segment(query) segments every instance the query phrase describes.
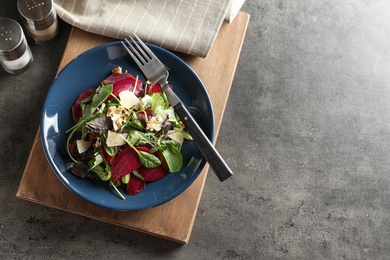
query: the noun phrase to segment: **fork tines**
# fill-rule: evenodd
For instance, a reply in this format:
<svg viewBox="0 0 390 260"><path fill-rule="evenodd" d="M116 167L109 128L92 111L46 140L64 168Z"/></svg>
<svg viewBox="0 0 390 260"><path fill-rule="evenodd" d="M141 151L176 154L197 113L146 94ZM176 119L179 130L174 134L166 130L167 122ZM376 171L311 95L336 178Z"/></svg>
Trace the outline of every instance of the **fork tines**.
<svg viewBox="0 0 390 260"><path fill-rule="evenodd" d="M127 51L138 65L139 66L144 66L151 58L152 60L152 55L147 47L138 36L134 33L133 35L137 41L135 41L133 37L129 35L130 40L135 44L132 44L126 37L125 40L127 42L127 46L122 40L123 47L124 46ZM138 49L136 51L135 47L136 48Z"/></svg>

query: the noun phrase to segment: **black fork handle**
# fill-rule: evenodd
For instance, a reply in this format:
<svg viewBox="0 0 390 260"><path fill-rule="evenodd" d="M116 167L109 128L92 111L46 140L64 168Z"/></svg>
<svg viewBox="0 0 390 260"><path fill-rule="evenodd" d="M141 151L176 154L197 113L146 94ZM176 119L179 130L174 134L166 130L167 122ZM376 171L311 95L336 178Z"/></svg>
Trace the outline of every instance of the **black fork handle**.
<svg viewBox="0 0 390 260"><path fill-rule="evenodd" d="M233 175L232 171L216 149L201 129L200 127L183 104L180 102L174 106L174 110L183 122L187 130L199 148L204 157L207 161L213 171L221 182L227 179Z"/></svg>

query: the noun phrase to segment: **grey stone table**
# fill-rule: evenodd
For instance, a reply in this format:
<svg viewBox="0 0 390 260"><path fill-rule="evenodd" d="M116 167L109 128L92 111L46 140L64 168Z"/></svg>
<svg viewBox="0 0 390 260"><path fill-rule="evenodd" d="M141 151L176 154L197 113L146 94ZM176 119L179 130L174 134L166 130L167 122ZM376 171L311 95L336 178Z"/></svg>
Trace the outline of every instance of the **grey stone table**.
<svg viewBox="0 0 390 260"><path fill-rule="evenodd" d="M233 178L221 184L212 173L208 176L189 244L184 246L168 241L18 199L15 195L39 123L41 107L57 69L71 27L60 20L60 35L56 41L43 47L30 42L35 60L29 71L20 75L10 75L0 69L0 141L0 259L170 259L388 259L390 253L390 1L331 0L325 1L264 1L246 1L242 10L252 15L216 146L236 173ZM5 0L0 2L0 15L20 20L14 0Z"/></svg>

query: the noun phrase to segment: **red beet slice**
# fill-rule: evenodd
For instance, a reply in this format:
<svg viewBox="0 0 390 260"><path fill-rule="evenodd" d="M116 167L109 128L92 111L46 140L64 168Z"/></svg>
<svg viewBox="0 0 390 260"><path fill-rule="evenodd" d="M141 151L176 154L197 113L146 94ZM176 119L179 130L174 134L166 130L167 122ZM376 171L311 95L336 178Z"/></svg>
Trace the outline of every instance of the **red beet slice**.
<svg viewBox="0 0 390 260"><path fill-rule="evenodd" d="M163 91L163 90L159 83L153 83L149 88L147 91L147 94L152 95L150 94L157 93L162 93Z"/></svg>
<svg viewBox="0 0 390 260"><path fill-rule="evenodd" d="M132 75L128 73L123 73L119 74L112 74L104 81L106 85L108 83L113 83L113 95L118 96L120 92L124 91L125 90L133 91L134 87L136 87L134 93L137 97L138 96L142 93L143 89L143 83L139 78L138 80ZM137 81L137 85L135 86L136 81Z"/></svg>
<svg viewBox="0 0 390 260"><path fill-rule="evenodd" d="M129 195L134 195L142 191L146 186L146 182L137 177L132 173L131 172L130 179L130 180L126 187L126 194Z"/></svg>
<svg viewBox="0 0 390 260"><path fill-rule="evenodd" d="M71 156L75 159L79 161L80 160L82 160L82 157L78 151L77 144L77 143L78 142L74 141L69 144L69 149Z"/></svg>
<svg viewBox="0 0 390 260"><path fill-rule="evenodd" d="M154 181L159 179L165 176L166 172L167 171L164 171L162 167L148 168L147 168L143 166L137 170L139 174L143 177L144 181L148 182L149 181Z"/></svg>
<svg viewBox="0 0 390 260"><path fill-rule="evenodd" d="M169 172L169 168L164 156L161 151L158 150L155 154L159 159L161 161L161 165L160 166L164 172Z"/></svg>
<svg viewBox="0 0 390 260"><path fill-rule="evenodd" d="M129 147L128 147L123 150L112 160L111 169L111 178L114 182L115 181L132 172L142 166L142 164L139 159L138 154L133 148ZM150 153L149 149L145 147L137 147L136 149L139 151Z"/></svg>
<svg viewBox="0 0 390 260"><path fill-rule="evenodd" d="M114 182L115 181L139 168L142 165L138 157L138 155L136 151L132 148L131 147L127 147L119 153L116 157L112 162L111 169L111 178Z"/></svg>
<svg viewBox="0 0 390 260"><path fill-rule="evenodd" d="M163 91L163 90L160 84L158 83L153 83L149 88L147 91L147 94L150 95L151 95L155 93L162 93ZM168 86L171 90L172 89L172 85L168 84Z"/></svg>
<svg viewBox="0 0 390 260"><path fill-rule="evenodd" d="M116 74L112 74L105 79L105 82L108 82L114 84L118 81L126 78L131 78L135 79L135 78L132 74L128 73L124 72L126 73Z"/></svg>
<svg viewBox="0 0 390 260"><path fill-rule="evenodd" d="M139 151L141 151L145 152L150 153L150 149L148 147L144 146L139 146L135 148Z"/></svg>
<svg viewBox="0 0 390 260"><path fill-rule="evenodd" d="M117 82L113 85L113 94L116 96L118 96L120 92L124 91L125 90L133 91L135 84L136 80L134 79L124 79ZM142 86L143 84L141 80L138 80L137 83L136 88L134 92L135 95L138 96L142 93Z"/></svg>
<svg viewBox="0 0 390 260"><path fill-rule="evenodd" d="M74 103L71 109L72 115L72 117L75 123L77 123L82 116L82 110L80 106L81 102L90 96L95 93L96 89L92 88L89 89L80 94Z"/></svg>

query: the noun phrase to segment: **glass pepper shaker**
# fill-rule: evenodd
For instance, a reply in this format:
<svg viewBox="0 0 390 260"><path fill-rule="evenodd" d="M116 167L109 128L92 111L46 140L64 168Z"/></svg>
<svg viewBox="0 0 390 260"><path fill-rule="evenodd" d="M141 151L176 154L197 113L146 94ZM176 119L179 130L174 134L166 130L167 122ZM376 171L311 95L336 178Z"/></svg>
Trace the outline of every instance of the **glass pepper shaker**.
<svg viewBox="0 0 390 260"><path fill-rule="evenodd" d="M37 44L42 44L53 39L57 35L58 31L58 21L55 9L52 0L17 0L17 6L18 10L22 18L24 24L30 36L34 39Z"/></svg>
<svg viewBox="0 0 390 260"><path fill-rule="evenodd" d="M9 73L14 74L18 74L23 72L27 70L30 66L33 60L33 57L30 49L28 45L22 28L19 23L14 20L10 18L4 17L0 17L0 63L5 70Z"/></svg>

